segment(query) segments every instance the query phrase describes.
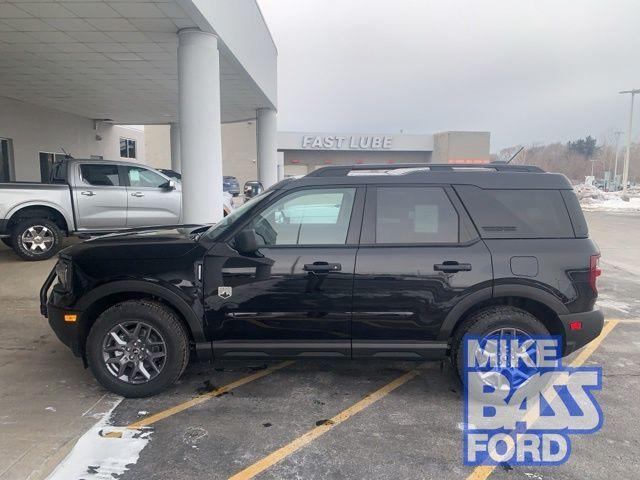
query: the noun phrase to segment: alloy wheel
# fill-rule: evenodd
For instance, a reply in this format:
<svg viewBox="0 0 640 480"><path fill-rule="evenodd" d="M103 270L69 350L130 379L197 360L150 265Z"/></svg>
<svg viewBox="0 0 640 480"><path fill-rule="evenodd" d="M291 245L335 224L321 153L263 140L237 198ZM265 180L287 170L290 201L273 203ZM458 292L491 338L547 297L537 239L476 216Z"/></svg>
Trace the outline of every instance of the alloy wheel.
<svg viewBox="0 0 640 480"><path fill-rule="evenodd" d="M55 238L53 232L45 226L41 225L34 225L23 232L20 238L21 244L25 250L40 254L48 252L53 246L55 242Z"/></svg>
<svg viewBox="0 0 640 480"><path fill-rule="evenodd" d="M148 324L140 321L129 321L118 324L108 332L103 341L102 355L107 369L111 374L120 380L130 384L140 384L149 382L158 376L166 363L167 347L163 338L157 330Z"/></svg>
<svg viewBox="0 0 640 480"><path fill-rule="evenodd" d="M516 362L517 353L523 353L526 351L532 358L538 354L536 344L528 333L517 328L508 327L497 329L487 334L482 338L481 344L485 344L484 353L490 361L496 360L495 364L499 365L503 365L507 364L512 365ZM532 367L526 368L519 368L515 366L501 367L499 366L480 374L482 383L500 391L509 391L517 388L524 384L537 369ZM506 352L498 351L496 342L484 342L489 339L501 341L510 337L518 337L525 340L519 344L519 348L520 352L511 351L509 360ZM507 378L508 382L503 381Z"/></svg>

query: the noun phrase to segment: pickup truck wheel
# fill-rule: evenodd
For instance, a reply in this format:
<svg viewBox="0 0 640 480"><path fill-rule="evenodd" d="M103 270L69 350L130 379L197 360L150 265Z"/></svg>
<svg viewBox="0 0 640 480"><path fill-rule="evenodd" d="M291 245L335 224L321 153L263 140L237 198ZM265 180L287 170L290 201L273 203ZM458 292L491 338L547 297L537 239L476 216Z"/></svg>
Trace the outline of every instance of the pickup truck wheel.
<svg viewBox="0 0 640 480"><path fill-rule="evenodd" d="M464 336L468 334L480 338L492 336L516 336L528 337L549 335L547 328L534 316L528 312L519 308L510 306L492 306L480 310L469 317L457 330L452 340L451 360L460 379L463 379L464 373L463 369L464 363ZM500 386L492 383L501 377L488 375L485 384L495 388Z"/></svg>
<svg viewBox="0 0 640 480"><path fill-rule="evenodd" d="M100 315L92 327L86 342L87 360L94 375L101 385L113 392L128 398L146 397L159 393L174 383L180 377L187 365L189 357L189 344L187 332L174 312L160 303L148 300L133 300L123 302L109 308Z"/></svg>
<svg viewBox="0 0 640 480"><path fill-rule="evenodd" d="M50 220L41 218L32 218L23 220L12 229L11 240L12 247L18 256L27 261L36 261L48 259L55 255L61 249L63 235L58 226Z"/></svg>

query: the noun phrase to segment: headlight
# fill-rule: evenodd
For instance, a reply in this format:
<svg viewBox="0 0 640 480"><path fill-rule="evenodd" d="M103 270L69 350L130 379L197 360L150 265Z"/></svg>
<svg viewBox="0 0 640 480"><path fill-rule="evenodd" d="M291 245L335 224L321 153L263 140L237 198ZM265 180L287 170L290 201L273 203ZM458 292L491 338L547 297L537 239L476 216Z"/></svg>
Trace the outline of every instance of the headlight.
<svg viewBox="0 0 640 480"><path fill-rule="evenodd" d="M59 285L65 290L70 290L72 278L71 275L71 265L64 260L60 259L56 265L55 269L58 280Z"/></svg>

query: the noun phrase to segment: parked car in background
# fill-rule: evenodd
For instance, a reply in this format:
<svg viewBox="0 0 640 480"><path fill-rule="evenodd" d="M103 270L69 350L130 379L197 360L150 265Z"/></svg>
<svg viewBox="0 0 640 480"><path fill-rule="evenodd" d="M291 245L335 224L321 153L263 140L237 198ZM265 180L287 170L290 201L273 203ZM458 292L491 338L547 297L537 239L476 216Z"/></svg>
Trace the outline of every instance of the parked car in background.
<svg viewBox="0 0 640 480"><path fill-rule="evenodd" d="M237 197L240 193L240 186L238 181L235 176L223 176L223 191L230 193L233 197Z"/></svg>
<svg viewBox="0 0 640 480"><path fill-rule="evenodd" d="M223 191L223 204L224 216L227 216L234 209L233 200L233 196L229 192ZM169 177L181 182L182 178L181 174L170 169L157 169L161 172Z"/></svg>
<svg viewBox="0 0 640 480"><path fill-rule="evenodd" d="M596 309L599 249L588 235L587 224L568 178L529 166L491 165L364 166L322 168L298 180L284 180L241 206L216 226L191 229L153 229L96 239L65 249L41 290L41 310L60 339L89 366L100 384L120 395L139 398L160 392L180 378L190 358L306 357L438 360L446 358L462 373L463 337L555 335L562 339L562 355L567 355L598 337L603 327L603 313ZM500 371L485 379L492 388L503 388ZM65 321L65 315L73 315L74 322Z"/></svg>
<svg viewBox="0 0 640 480"><path fill-rule="evenodd" d="M244 200L247 201L256 196L260 194L265 190L261 182L257 181L246 181L243 188L244 196Z"/></svg>
<svg viewBox="0 0 640 480"><path fill-rule="evenodd" d="M75 234L101 234L139 227L158 225L177 225L182 222L181 203L181 183L151 167L137 163L94 160L70 159L54 165L49 184L21 182L0 183L0 238L24 260L43 260L51 257L61 248L63 236ZM231 213L230 203L225 202L224 215Z"/></svg>

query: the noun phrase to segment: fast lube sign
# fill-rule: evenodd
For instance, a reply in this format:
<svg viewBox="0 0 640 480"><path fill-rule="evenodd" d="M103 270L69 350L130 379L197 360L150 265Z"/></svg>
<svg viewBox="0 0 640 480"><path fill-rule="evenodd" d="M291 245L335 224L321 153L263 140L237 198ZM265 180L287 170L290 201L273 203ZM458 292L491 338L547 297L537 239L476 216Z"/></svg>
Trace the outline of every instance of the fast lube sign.
<svg viewBox="0 0 640 480"><path fill-rule="evenodd" d="M303 135L301 149L336 150L388 150L392 148L393 141L393 137L381 135L353 135L349 136L333 135Z"/></svg>

